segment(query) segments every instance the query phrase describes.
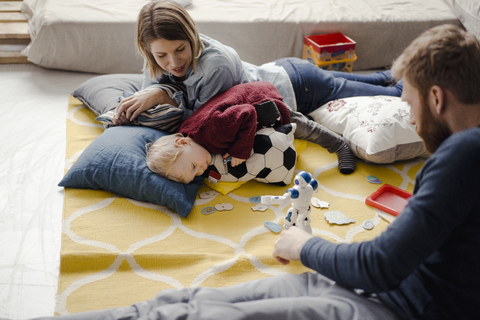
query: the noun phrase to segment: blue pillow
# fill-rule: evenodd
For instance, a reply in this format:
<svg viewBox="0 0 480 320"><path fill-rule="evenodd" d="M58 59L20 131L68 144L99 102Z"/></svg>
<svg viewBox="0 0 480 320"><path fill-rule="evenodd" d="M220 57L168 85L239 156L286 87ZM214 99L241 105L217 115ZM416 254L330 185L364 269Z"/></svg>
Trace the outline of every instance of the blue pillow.
<svg viewBox="0 0 480 320"><path fill-rule="evenodd" d="M59 183L61 187L100 189L114 193L124 197L169 207L183 217L187 217L191 210L202 181L202 177L189 184L182 184L161 177L149 170L146 163L146 150L145 145L156 140L167 133L152 128L131 126L120 126L107 129L87 147Z"/></svg>

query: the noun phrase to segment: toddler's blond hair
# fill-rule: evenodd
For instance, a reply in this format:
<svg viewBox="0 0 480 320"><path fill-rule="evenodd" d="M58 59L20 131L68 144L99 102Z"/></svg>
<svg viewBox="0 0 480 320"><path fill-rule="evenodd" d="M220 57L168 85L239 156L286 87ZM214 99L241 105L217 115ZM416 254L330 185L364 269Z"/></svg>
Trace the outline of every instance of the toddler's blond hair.
<svg viewBox="0 0 480 320"><path fill-rule="evenodd" d="M182 172L174 169L173 165L177 159L183 152L183 148L180 148L175 145L175 140L184 136L180 133L177 133L169 135L165 135L156 140L155 142L147 144L146 162L149 169L160 176L181 183L188 183L185 178Z"/></svg>

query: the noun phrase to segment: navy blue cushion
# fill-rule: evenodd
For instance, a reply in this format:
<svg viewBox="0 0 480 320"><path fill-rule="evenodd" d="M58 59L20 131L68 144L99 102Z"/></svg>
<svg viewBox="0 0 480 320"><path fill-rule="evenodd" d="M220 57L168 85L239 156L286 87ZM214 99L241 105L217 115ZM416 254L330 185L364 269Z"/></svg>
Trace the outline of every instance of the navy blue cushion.
<svg viewBox="0 0 480 320"><path fill-rule="evenodd" d="M191 210L201 183L202 179L200 178L189 184L181 184L161 177L149 170L146 163L146 150L145 145L156 140L167 133L158 130L145 127L121 126L107 129L87 147L66 174L58 186L77 188L101 189L129 198L169 207L175 211L183 217L187 217Z"/></svg>

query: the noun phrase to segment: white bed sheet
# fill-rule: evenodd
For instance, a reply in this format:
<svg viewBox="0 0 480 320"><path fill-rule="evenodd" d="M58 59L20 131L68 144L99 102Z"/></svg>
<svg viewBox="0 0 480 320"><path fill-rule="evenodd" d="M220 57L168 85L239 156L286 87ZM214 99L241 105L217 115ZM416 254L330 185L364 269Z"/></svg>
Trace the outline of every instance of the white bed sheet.
<svg viewBox="0 0 480 320"><path fill-rule="evenodd" d="M66 114L68 103L68 95L80 84L95 75L89 74L49 70L33 65L0 65L0 96L2 100L0 107L0 248L0 318L21 319L53 315L58 278L61 223L63 204L63 189L56 186L64 175L66 136Z"/></svg>
<svg viewBox="0 0 480 320"><path fill-rule="evenodd" d="M480 1L476 0L446 0L449 5L451 6L452 10L459 20L462 23L466 30L476 35L477 38L480 39Z"/></svg>
<svg viewBox="0 0 480 320"><path fill-rule="evenodd" d="M292 56L301 57L304 36L334 32L342 32L357 42L356 51L358 58L354 65L354 71L388 66L412 40L425 30L437 25L446 23L461 24L445 0L251 0L192 0L191 4L186 7L202 33L233 47L244 61L259 65L279 58ZM33 42L23 52L29 60L44 67L100 73L136 73L141 70L143 62L135 47L136 18L139 10L149 0L24 0L23 12L30 15L29 23Z"/></svg>

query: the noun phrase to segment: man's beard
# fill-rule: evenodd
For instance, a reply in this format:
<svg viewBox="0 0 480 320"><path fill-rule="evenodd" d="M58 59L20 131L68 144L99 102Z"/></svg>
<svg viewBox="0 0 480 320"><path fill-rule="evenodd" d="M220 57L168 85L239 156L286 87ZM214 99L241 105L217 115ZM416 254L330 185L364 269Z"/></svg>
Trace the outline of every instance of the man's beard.
<svg viewBox="0 0 480 320"><path fill-rule="evenodd" d="M448 127L445 122L438 121L431 112L428 106L426 99L422 99L421 114L420 124L418 127L418 132L419 136L423 139L424 144L427 151L432 154L436 151L443 141L449 137L452 133Z"/></svg>

